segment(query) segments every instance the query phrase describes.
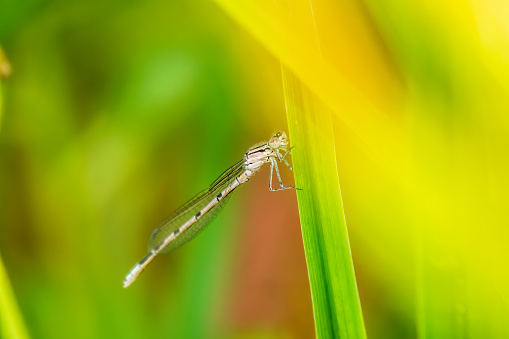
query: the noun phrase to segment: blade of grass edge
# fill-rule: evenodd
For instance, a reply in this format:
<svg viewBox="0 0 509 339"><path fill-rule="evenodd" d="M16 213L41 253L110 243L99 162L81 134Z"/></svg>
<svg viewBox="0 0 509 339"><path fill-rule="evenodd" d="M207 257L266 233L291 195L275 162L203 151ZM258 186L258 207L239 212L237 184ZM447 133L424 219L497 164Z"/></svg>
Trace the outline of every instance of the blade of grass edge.
<svg viewBox="0 0 509 339"><path fill-rule="evenodd" d="M0 255L0 337L5 338L29 338L27 331L17 305L14 294L10 285L6 271L3 265L2 259Z"/></svg>
<svg viewBox="0 0 509 339"><path fill-rule="evenodd" d="M0 254L0 338L29 338L28 333L26 329L20 313L17 306L14 294L10 285L9 280ZM2 109L2 78L7 77L10 72L10 66L0 46L0 125L1 127Z"/></svg>
<svg viewBox="0 0 509 339"><path fill-rule="evenodd" d="M11 69L11 67L0 45L0 126L1 128L2 108L3 100L2 93L2 80L10 75Z"/></svg>
<svg viewBox="0 0 509 339"><path fill-rule="evenodd" d="M283 83L291 143L295 146L292 156L296 186L303 189L297 191L298 205L312 297L315 328L317 338L365 338L366 336L360 302L358 294L343 208L338 176L334 144L331 112L296 76L284 66L282 66Z"/></svg>

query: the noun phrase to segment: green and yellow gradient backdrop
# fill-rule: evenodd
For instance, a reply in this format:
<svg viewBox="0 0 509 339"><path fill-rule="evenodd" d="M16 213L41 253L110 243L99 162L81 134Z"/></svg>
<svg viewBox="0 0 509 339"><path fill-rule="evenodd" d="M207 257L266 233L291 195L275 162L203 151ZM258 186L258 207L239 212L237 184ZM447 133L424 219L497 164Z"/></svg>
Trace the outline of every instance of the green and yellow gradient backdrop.
<svg viewBox="0 0 509 339"><path fill-rule="evenodd" d="M279 1L266 0L28 1L3 0L0 9L0 75L0 337L65 338L313 338L315 334L312 303L294 191L268 192L268 169L237 190L227 208L206 231L188 245L157 258L129 289L122 289L122 280L131 267L146 254L146 244L152 230L172 211L209 184L251 146L279 130L287 130L281 63L332 110L337 167L366 332L369 338L509 338L509 28L509 5L502 0L402 1L347 0ZM281 170L285 183L293 183L292 171Z"/></svg>

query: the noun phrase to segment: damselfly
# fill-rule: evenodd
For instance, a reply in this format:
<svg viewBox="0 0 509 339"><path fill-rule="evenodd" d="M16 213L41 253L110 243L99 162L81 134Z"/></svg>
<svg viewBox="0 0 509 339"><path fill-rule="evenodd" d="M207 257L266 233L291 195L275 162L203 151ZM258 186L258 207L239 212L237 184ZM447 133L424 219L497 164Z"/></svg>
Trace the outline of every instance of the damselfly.
<svg viewBox="0 0 509 339"><path fill-rule="evenodd" d="M172 214L155 229L150 237L148 245L149 254L144 258L129 272L124 281L124 287L128 287L154 258L157 254L167 252L178 247L191 240L211 222L219 213L229 199L234 189L246 182L266 163L270 163L270 169L269 190L274 191L288 189L297 187L283 185L279 171L277 161L282 162L291 169L293 169L285 158L287 154L291 154L288 139L284 132L278 132L267 142L263 142L251 147L242 160L228 169L205 190L198 194ZM272 177L275 170L280 185L277 189L272 187Z"/></svg>

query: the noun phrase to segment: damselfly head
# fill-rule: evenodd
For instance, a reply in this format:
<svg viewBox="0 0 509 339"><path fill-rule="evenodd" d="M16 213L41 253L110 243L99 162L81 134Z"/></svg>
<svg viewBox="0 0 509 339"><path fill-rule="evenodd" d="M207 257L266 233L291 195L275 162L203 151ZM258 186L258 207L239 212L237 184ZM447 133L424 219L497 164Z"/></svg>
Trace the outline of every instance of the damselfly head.
<svg viewBox="0 0 509 339"><path fill-rule="evenodd" d="M280 148L282 146L287 146L289 142L288 143L288 139L285 133L281 131L279 132L278 132L272 137L271 138L268 143L268 146L274 149Z"/></svg>

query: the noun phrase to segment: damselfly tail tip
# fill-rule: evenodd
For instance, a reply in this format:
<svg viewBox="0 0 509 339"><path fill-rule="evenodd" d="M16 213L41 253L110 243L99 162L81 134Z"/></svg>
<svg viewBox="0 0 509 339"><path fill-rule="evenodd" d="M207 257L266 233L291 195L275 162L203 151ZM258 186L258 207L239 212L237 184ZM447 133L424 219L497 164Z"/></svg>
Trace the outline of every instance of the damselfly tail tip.
<svg viewBox="0 0 509 339"><path fill-rule="evenodd" d="M123 288L126 288L130 286L130 285L133 281L134 280L129 280L126 278L125 280L124 278L123 284Z"/></svg>
<svg viewBox="0 0 509 339"><path fill-rule="evenodd" d="M123 282L123 287L125 288L129 287L132 283L137 277L141 272L141 268L139 264L137 264L129 273L125 278Z"/></svg>

